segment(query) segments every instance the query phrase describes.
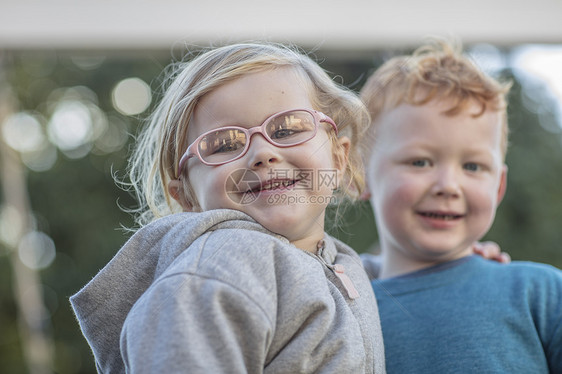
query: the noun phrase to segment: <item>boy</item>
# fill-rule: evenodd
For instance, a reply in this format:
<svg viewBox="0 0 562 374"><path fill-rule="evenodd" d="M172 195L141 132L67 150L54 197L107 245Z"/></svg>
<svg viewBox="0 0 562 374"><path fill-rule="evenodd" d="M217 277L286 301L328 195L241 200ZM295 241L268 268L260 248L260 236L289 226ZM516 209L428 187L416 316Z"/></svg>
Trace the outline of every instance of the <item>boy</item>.
<svg viewBox="0 0 562 374"><path fill-rule="evenodd" d="M562 373L562 272L548 265L519 262L504 265L472 255L471 243L481 239L490 228L497 208L505 193L507 168L504 163L507 146L506 96L509 86L501 84L483 73L451 46L441 43L422 47L411 56L397 57L387 62L370 77L360 93L372 116L372 125L364 150L371 201L377 223L381 250L380 280L373 281L380 312L388 373Z"/></svg>

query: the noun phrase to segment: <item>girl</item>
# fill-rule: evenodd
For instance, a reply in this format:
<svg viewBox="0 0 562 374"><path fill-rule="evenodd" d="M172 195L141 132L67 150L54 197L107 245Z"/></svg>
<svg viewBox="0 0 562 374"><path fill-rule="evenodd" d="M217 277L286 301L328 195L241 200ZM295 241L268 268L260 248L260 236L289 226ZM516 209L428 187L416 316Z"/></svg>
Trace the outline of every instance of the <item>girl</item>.
<svg viewBox="0 0 562 374"><path fill-rule="evenodd" d="M324 232L324 213L335 189L354 199L363 186L355 143L369 121L363 105L354 94L337 85L309 58L281 45L239 44L211 50L180 66L141 137L132 160L131 179L145 207L138 220L143 226L100 273L70 300L101 372L295 373L385 373L383 348L377 305L359 258L353 250Z"/></svg>

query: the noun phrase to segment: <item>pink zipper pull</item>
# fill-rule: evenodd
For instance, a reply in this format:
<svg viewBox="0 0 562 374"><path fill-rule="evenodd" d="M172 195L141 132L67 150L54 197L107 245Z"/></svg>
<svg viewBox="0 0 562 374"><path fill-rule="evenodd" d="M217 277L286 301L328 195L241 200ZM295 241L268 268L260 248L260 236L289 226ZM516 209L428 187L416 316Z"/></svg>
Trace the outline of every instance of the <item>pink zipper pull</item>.
<svg viewBox="0 0 562 374"><path fill-rule="evenodd" d="M335 275L339 278L347 292L349 297L352 299L356 299L360 296L352 281L347 274L344 273L345 269L343 265L339 264L335 264L334 269Z"/></svg>

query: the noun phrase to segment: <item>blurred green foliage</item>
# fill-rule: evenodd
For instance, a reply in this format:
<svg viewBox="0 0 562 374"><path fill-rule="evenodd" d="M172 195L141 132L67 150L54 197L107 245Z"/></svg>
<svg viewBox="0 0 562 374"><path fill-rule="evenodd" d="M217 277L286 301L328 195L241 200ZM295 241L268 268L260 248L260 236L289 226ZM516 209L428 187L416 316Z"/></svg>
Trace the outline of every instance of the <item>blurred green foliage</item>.
<svg viewBox="0 0 562 374"><path fill-rule="evenodd" d="M57 373L96 373L90 350L81 334L67 299L94 276L114 255L130 234L121 228L133 226L132 218L118 206L132 207L134 203L130 195L116 186L111 172L123 175L126 165L128 145L112 153L92 152L78 159L69 158L60 153L54 166L46 172L28 171L27 179L30 197L38 228L49 235L56 243L57 255L53 263L41 272L45 301L50 317L48 328L54 339L56 357L53 370ZM516 260L529 260L550 263L562 269L561 232L562 210L562 134L545 130L539 123L538 114L522 105L522 87L509 69L501 73L515 82L510 96L509 117L511 129L511 143L507 159L509 167L507 195L499 209L496 222L485 239L495 241ZM48 116L45 103L51 92L58 87L87 86L97 95L98 105L108 116L126 122L131 135L136 132L140 122L138 118L124 116L116 112L111 102L111 92L116 83L127 77L140 77L157 90L161 71L168 62L170 54L165 52L105 54L93 52L83 53L88 58L101 57L99 67L84 69L72 62L77 53L67 52L32 53L15 51L5 55L4 72L19 101L19 110L36 111ZM17 313L13 295L11 270L7 252L0 249L0 367L4 373L26 373L16 325ZM381 51L354 54L335 51L316 51L316 59L340 82L358 91L369 73L382 62L389 52ZM346 208L345 215L334 225L328 225L330 232L348 243L360 252L369 251L377 240L374 220L367 202Z"/></svg>

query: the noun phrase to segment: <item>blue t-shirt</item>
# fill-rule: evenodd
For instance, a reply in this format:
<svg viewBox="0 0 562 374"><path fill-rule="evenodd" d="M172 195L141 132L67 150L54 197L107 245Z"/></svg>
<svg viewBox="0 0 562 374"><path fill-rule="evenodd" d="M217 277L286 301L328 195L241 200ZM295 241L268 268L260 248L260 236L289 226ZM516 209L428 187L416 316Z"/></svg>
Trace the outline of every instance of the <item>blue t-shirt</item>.
<svg viewBox="0 0 562 374"><path fill-rule="evenodd" d="M485 260L477 256L470 256L398 277L372 281L379 308L385 348L387 372L403 374L420 373L562 373L562 271L548 265L525 262L513 262L507 265Z"/></svg>

